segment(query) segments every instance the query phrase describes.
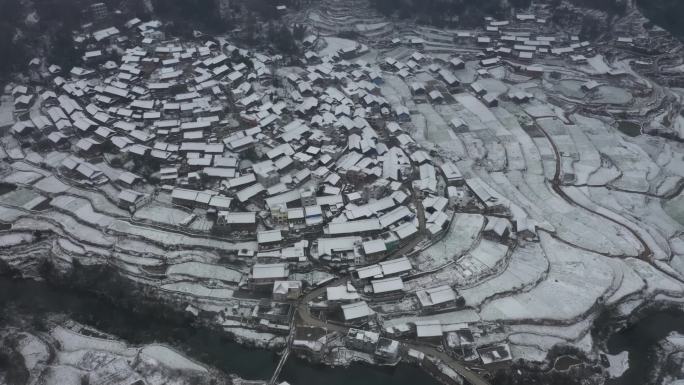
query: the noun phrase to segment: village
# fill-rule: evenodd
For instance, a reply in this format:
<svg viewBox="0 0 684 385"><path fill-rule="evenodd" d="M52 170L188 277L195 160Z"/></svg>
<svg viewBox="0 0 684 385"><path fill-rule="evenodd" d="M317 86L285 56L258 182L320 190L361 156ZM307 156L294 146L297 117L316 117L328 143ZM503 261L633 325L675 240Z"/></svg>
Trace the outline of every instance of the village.
<svg viewBox="0 0 684 385"><path fill-rule="evenodd" d="M416 363L447 383L486 384L491 373L517 359L542 363L557 346L572 346L590 356L599 354L589 331L603 304L627 312L651 300L681 302L684 297L684 219L677 211L684 182L684 124L680 96L646 77L654 64L639 48L651 44L625 34L600 47L579 38L577 31L558 31L541 8L513 15L510 20L485 19L478 30L458 31L396 25L373 13L362 0L326 1L302 14L280 6L283 17L309 26L299 66L284 57L238 47L228 37L201 35L190 41L164 35L162 21L133 19L111 26L105 5L93 5L93 19L73 40L85 52L80 67L62 68L36 57L29 64L27 84L12 84L2 98L0 156L0 259L28 272L36 267L35 254L42 253L64 269L74 263L112 266L124 276L154 289L198 317L206 317L246 344L282 350L283 363L291 353L327 365ZM357 40L339 37L352 14ZM668 47L667 36L655 34L658 45Z"/></svg>

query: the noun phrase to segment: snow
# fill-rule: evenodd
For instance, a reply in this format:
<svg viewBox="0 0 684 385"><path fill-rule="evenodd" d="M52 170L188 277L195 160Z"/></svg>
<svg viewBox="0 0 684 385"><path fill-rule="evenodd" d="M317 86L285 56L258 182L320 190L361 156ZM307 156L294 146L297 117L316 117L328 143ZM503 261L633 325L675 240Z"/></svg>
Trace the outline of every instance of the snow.
<svg viewBox="0 0 684 385"><path fill-rule="evenodd" d="M3 95L0 99L0 127L4 127L11 126L15 121L14 117L14 113L13 98L8 95Z"/></svg>
<svg viewBox="0 0 684 385"><path fill-rule="evenodd" d="M270 333L258 332L254 330L250 329L243 328L237 327L231 327L225 329L237 337L245 340L254 341L258 341L262 343L270 343L284 338Z"/></svg>
<svg viewBox="0 0 684 385"><path fill-rule="evenodd" d="M134 218L158 223L168 225L179 226L181 222L191 214L190 210L185 210L175 207L167 207L156 202L152 202L137 210L134 215Z"/></svg>
<svg viewBox="0 0 684 385"><path fill-rule="evenodd" d="M333 55L342 49L347 48L353 48L357 46L357 42L347 39L336 37L323 37L323 40L327 43L326 47L320 50L319 55L322 56Z"/></svg>
<svg viewBox="0 0 684 385"><path fill-rule="evenodd" d="M493 268L503 260L507 252L508 248L506 245L483 239L470 253L472 257L484 265L490 268Z"/></svg>
<svg viewBox="0 0 684 385"><path fill-rule="evenodd" d="M549 260L550 268L547 278L529 291L496 299L484 305L480 313L483 319L488 321L505 320L540 319L561 320L576 319L592 308L598 298L604 295L613 282L613 273L609 266L602 262L602 256L585 251L573 248L556 240L546 233L539 233L541 245Z"/></svg>
<svg viewBox="0 0 684 385"><path fill-rule="evenodd" d="M233 243L215 239L198 237L146 227L131 224L122 220L115 220L109 227L110 230L118 233L126 234L132 236L139 236L152 242L169 245L192 247L209 248L220 250L236 250L245 249L256 250L256 242L239 242Z"/></svg>
<svg viewBox="0 0 684 385"><path fill-rule="evenodd" d="M606 63L605 64L604 57L601 55L595 55L595 56L588 58L587 59L588 62L590 66L594 69L595 73L600 75L608 73L611 69Z"/></svg>
<svg viewBox="0 0 684 385"><path fill-rule="evenodd" d="M468 288L460 289L459 292L466 300L467 306L478 306L486 299L494 296L519 290L528 289L538 281L542 279L549 265L539 244L535 243L530 243L517 248L513 252L509 265L501 274L491 279L478 283L473 286Z"/></svg>
<svg viewBox="0 0 684 385"><path fill-rule="evenodd" d="M66 192L70 187L58 179L54 176L49 176L37 182L34 186L37 189L43 192L51 194L58 194Z"/></svg>
<svg viewBox="0 0 684 385"><path fill-rule="evenodd" d="M13 173L12 173L5 177L3 181L6 183L19 184L28 185L32 184L43 177L41 174L33 172L18 171Z"/></svg>
<svg viewBox="0 0 684 385"><path fill-rule="evenodd" d="M226 267L195 262L187 262L169 266L167 270L167 275L170 276L178 275L201 279L208 279L239 283L242 277L242 273L240 272Z"/></svg>
<svg viewBox="0 0 684 385"><path fill-rule="evenodd" d="M82 373L78 369L67 366L58 366L56 367L51 367L47 369L41 380L47 384L74 385L82 385Z"/></svg>
<svg viewBox="0 0 684 385"><path fill-rule="evenodd" d="M233 298L234 291L229 289L211 288L206 287L200 284L188 282L178 282L163 285L160 287L164 290L190 295L194 297L200 297L218 300L224 300Z"/></svg>
<svg viewBox="0 0 684 385"><path fill-rule="evenodd" d="M0 235L0 248L7 248L19 245L33 242L33 238L32 234L28 233L5 233Z"/></svg>
<svg viewBox="0 0 684 385"><path fill-rule="evenodd" d="M19 344L19 349L18 349L24 360L24 365L30 373L39 363L47 363L50 357L50 352L48 346L37 337L27 333L20 333L21 338Z"/></svg>
<svg viewBox="0 0 684 385"><path fill-rule="evenodd" d="M684 288L681 284L672 278L658 270L649 264L640 260L632 258L630 258L625 261L647 282L647 291L654 293L658 292L667 294L670 293L677 295L674 293L681 293Z"/></svg>
<svg viewBox="0 0 684 385"><path fill-rule="evenodd" d="M169 348L163 345L155 345L148 345L142 348L140 352L145 357L154 359L163 365L171 369L192 371L207 372L207 369L203 366L194 362L188 358Z"/></svg>
<svg viewBox="0 0 684 385"><path fill-rule="evenodd" d="M56 339L60 344L60 349L67 352L81 350L95 350L106 351L122 355L131 355L135 352L130 351L123 342L92 337L82 335L60 326L57 326L51 333L52 337Z"/></svg>
<svg viewBox="0 0 684 385"><path fill-rule="evenodd" d="M442 325L451 324L472 323L480 321L480 317L475 310L463 310L459 311L448 312L426 316L407 316L383 320L383 326L384 328L410 323L414 323L417 321L432 321L436 320L440 321Z"/></svg>
<svg viewBox="0 0 684 385"><path fill-rule="evenodd" d="M416 267L422 271L427 271L442 266L447 263L452 262L467 252L475 243L484 226L485 218L479 214L456 213L447 234L439 241L420 253L416 258Z"/></svg>
<svg viewBox="0 0 684 385"><path fill-rule="evenodd" d="M110 247L113 243L109 238L105 237L102 233L91 227L81 224L71 217L61 213L47 211L39 215L35 215L32 217L23 217L14 221L13 230L52 230L59 234L65 234L77 239L86 240L88 243L106 247Z"/></svg>
<svg viewBox="0 0 684 385"><path fill-rule="evenodd" d="M629 351L623 351L623 352L613 355L606 354L610 365L607 370L610 378L618 378L622 376L629 368Z"/></svg>

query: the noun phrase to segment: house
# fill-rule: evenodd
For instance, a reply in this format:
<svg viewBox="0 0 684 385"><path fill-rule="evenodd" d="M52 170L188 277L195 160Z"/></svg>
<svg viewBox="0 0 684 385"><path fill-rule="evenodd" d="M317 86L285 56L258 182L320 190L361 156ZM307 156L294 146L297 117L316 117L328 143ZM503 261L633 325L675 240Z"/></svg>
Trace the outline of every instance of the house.
<svg viewBox="0 0 684 385"><path fill-rule="evenodd" d="M355 235L370 235L381 231L382 227L379 220L375 218L359 220L345 222L335 222L329 223L325 233L330 236Z"/></svg>
<svg viewBox="0 0 684 385"><path fill-rule="evenodd" d="M594 90L601 86L600 85L597 81L593 80L589 80L581 85L581 89L586 92L589 92Z"/></svg>
<svg viewBox="0 0 684 385"><path fill-rule="evenodd" d="M360 296L355 287L351 283L347 282L345 285L335 286L326 288L326 298L329 306L338 304L351 303L356 302L360 300Z"/></svg>
<svg viewBox="0 0 684 385"><path fill-rule="evenodd" d="M125 358L114 358L103 363L97 366L85 376L83 378L86 383L94 385L141 385L145 384L145 379L132 368Z"/></svg>
<svg viewBox="0 0 684 385"><path fill-rule="evenodd" d="M306 354L308 357L316 362L320 362L323 358L324 354L327 350L328 335L326 329L319 327L300 326L295 329L292 344L292 350L297 352Z"/></svg>
<svg viewBox="0 0 684 385"><path fill-rule="evenodd" d="M409 122L411 119L410 111L409 111L408 107L401 105L403 106L399 106L395 109L395 113L398 121L403 122ZM388 122L388 127L390 123L395 123L393 122Z"/></svg>
<svg viewBox="0 0 684 385"><path fill-rule="evenodd" d="M374 296L389 297L396 297L403 296L405 288L404 287L403 280L399 277L391 277L393 278L388 278L372 280L371 284Z"/></svg>
<svg viewBox="0 0 684 385"><path fill-rule="evenodd" d="M456 293L452 288L447 285L443 285L436 287L418 291L416 294L422 308L424 309L431 310L446 307L453 305L456 299Z"/></svg>
<svg viewBox="0 0 684 385"><path fill-rule="evenodd" d="M498 106L498 99L496 95L492 94L487 94L483 96L482 95L482 100L486 106L490 107L494 107Z"/></svg>
<svg viewBox="0 0 684 385"><path fill-rule="evenodd" d="M476 95L481 96L485 95L487 92L487 91L480 83L476 81L477 82L473 82L470 86L471 89Z"/></svg>
<svg viewBox="0 0 684 385"><path fill-rule="evenodd" d="M382 262L381 263L367 266L357 269L352 276L353 279L357 281L364 281L371 278L379 279L385 277L396 277L404 275L409 272L412 268L410 261L405 257L402 257Z"/></svg>
<svg viewBox="0 0 684 385"><path fill-rule="evenodd" d="M446 181L449 186L462 186L464 183L464 179L463 175L454 163L450 161L440 164L439 168L442 172L442 174ZM454 120L452 118L452 125L458 123L454 123Z"/></svg>
<svg viewBox="0 0 684 385"><path fill-rule="evenodd" d="M384 241L380 239L376 239L363 242L362 246L365 257L367 262L374 262L379 260L387 256L388 251Z"/></svg>
<svg viewBox="0 0 684 385"><path fill-rule="evenodd" d="M125 210L131 211L135 211L139 207L149 201L150 196L146 194L140 193L129 189L125 189L120 191L117 197L117 205L121 208Z"/></svg>
<svg viewBox="0 0 684 385"><path fill-rule="evenodd" d="M467 361L471 361L479 358L474 349L475 341L475 337L466 323L460 324L450 325L445 336L445 344L447 349L463 357Z"/></svg>
<svg viewBox="0 0 684 385"><path fill-rule="evenodd" d="M629 37L618 37L617 39L617 43L616 45L624 47L629 47L633 46L634 42L634 39Z"/></svg>
<svg viewBox="0 0 684 385"><path fill-rule="evenodd" d="M251 290L272 290L275 282L280 281L287 280L289 273L288 267L286 263L266 264L258 264L253 265L249 279L249 286Z"/></svg>
<svg viewBox="0 0 684 385"><path fill-rule="evenodd" d="M343 318L346 324L362 324L367 322L375 313L368 305L365 301L361 301L357 302L343 305L341 307Z"/></svg>
<svg viewBox="0 0 684 385"><path fill-rule="evenodd" d="M122 185L130 188L131 187L142 181L141 177L137 175L127 171L120 173L116 181L116 182Z"/></svg>
<svg viewBox="0 0 684 385"><path fill-rule="evenodd" d="M240 232L244 231L253 233L257 229L256 212L239 212L219 211L217 217L214 227L214 230L221 233Z"/></svg>
<svg viewBox="0 0 684 385"><path fill-rule="evenodd" d="M347 237L335 237L319 238L316 242L313 255L316 258L327 263L342 266L350 266L362 263L362 255L358 248L362 237L352 236Z"/></svg>
<svg viewBox="0 0 684 385"><path fill-rule="evenodd" d="M201 191L193 190L182 188L174 188L171 195L172 199L172 203L183 206L205 208L207 208L212 196L217 194L216 192L208 191Z"/></svg>
<svg viewBox="0 0 684 385"><path fill-rule="evenodd" d="M435 341L439 341L442 339L443 331L441 323L439 320L418 320L414 322L416 330L416 337L419 339L425 339Z"/></svg>
<svg viewBox="0 0 684 385"><path fill-rule="evenodd" d="M451 58L449 62L450 66L455 70L458 70L465 69L465 63L462 59L458 58Z"/></svg>
<svg viewBox="0 0 684 385"><path fill-rule="evenodd" d="M477 351L484 365L487 365L502 362L508 361L512 360L512 357L509 345L505 343L502 343L491 346L478 348Z"/></svg>
<svg viewBox="0 0 684 385"><path fill-rule="evenodd" d="M499 217L488 217L488 221L483 232L483 237L498 242L506 241L509 238L511 230L511 224L509 220L505 218Z"/></svg>
<svg viewBox="0 0 684 385"><path fill-rule="evenodd" d="M267 250L276 248L280 246L283 240L281 230L271 230L267 231L259 231L257 234L257 242L260 250Z"/></svg>
<svg viewBox="0 0 684 385"><path fill-rule="evenodd" d="M498 57L493 57L495 58L490 58L481 60L480 62L481 66L486 67L492 67L498 65L501 61L502 60Z"/></svg>
<svg viewBox="0 0 684 385"><path fill-rule="evenodd" d="M434 103L439 103L443 102L444 98L444 97L441 92L440 92L437 90L432 90L428 95L429 99Z"/></svg>
<svg viewBox="0 0 684 385"><path fill-rule="evenodd" d="M450 72L444 69L443 69L439 71L439 75L444 82L450 87L455 87L459 85L460 81Z"/></svg>
<svg viewBox="0 0 684 385"><path fill-rule="evenodd" d="M277 281L274 283L272 295L274 300L279 301L286 301L295 300L301 295L302 289L302 281Z"/></svg>
<svg viewBox="0 0 684 385"><path fill-rule="evenodd" d="M380 337L379 333L371 331L355 329L356 328L350 328L347 333L345 340L345 344L348 348L368 353L373 353Z"/></svg>
<svg viewBox="0 0 684 385"><path fill-rule="evenodd" d="M79 153L84 156L92 156L96 155L100 152L101 144L95 140L91 138L82 138L74 145Z"/></svg>

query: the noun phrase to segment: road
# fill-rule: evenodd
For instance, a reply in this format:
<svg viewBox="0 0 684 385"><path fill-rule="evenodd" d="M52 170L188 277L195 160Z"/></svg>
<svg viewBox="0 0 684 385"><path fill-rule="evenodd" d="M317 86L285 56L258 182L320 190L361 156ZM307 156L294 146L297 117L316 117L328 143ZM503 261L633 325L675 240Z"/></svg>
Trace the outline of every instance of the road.
<svg viewBox="0 0 684 385"><path fill-rule="evenodd" d="M324 328L330 332L334 331L346 335L349 329L348 327L342 325L325 322L313 316L310 311L308 303L323 295L328 287L332 287L346 284L349 280L350 276L345 276L334 280L322 286L315 289L301 297L296 305L295 324L299 326L314 326ZM426 355L440 360L468 381L471 385L490 385L485 378L470 369L465 365L452 357L430 346L422 345L411 342L402 342L407 346L413 349L420 351ZM387 257L385 259L396 256L404 255L410 252L423 240L426 233L426 221L424 209L420 200L413 193L412 197L419 223L419 236Z"/></svg>
<svg viewBox="0 0 684 385"><path fill-rule="evenodd" d="M553 148L556 160L554 177L552 181L552 189L563 199L570 204L583 209L595 215L599 216L616 224L624 228L632 234L641 244L643 249L639 256L639 258L645 261L650 261L653 255L652 251L648 245L636 231L614 219L608 216L591 209L577 202L567 195L562 188L561 177L561 157L557 147L551 136L541 125L537 124L537 128L543 133Z"/></svg>
<svg viewBox="0 0 684 385"><path fill-rule="evenodd" d="M472 385L489 385L489 382L479 374L473 371L461 362L443 352L438 351L436 348L430 346L418 344L411 342L401 341L408 347L421 352L426 355L440 360L468 381ZM348 332L349 328L341 325L324 322L310 314L308 307L305 302L299 302L297 310L297 315L302 325L311 326L316 326L327 329L329 331L335 331L344 335ZM326 289L321 288L316 291L319 294L313 295L309 292L310 298L315 298ZM338 284L345 283L339 280Z"/></svg>
<svg viewBox="0 0 684 385"><path fill-rule="evenodd" d="M489 382L483 377L466 366L461 362L457 360L445 353L440 351L433 347L419 344L403 342L405 345L413 349L420 351L426 355L440 360L463 377L472 385L489 385Z"/></svg>
<svg viewBox="0 0 684 385"><path fill-rule="evenodd" d="M540 125L536 125L546 137L553 149L556 160L556 167L552 185L553 190L563 199L570 204L585 210L593 214L610 221L622 227L632 234L641 244L643 249L638 257L658 271L679 282L684 284L684 281L677 275L660 267L657 263L654 263L652 250L644 239L640 236L638 232L634 230L630 227L606 215L591 209L575 201L564 192L561 181L561 157L556 145L551 137ZM575 247L582 248L576 245L571 245ZM588 250L594 252L596 251Z"/></svg>

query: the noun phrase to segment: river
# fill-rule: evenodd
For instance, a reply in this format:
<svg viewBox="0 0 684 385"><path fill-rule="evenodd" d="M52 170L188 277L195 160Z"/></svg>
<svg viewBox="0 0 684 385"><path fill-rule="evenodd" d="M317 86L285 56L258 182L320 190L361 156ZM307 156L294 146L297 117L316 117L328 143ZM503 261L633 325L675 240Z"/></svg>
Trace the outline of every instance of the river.
<svg viewBox="0 0 684 385"><path fill-rule="evenodd" d="M51 313L68 313L72 319L118 337L131 344L140 345L156 342L162 342L174 346L192 358L217 368L228 374L236 374L245 379L269 379L277 364L278 356L272 351L244 347L230 340L226 335L205 329L189 327L180 323L169 323L147 318L129 310L118 308L93 296L72 290L54 287L45 283L27 280L14 280L0 276L0 312L14 306L24 313L39 316ZM355 363L348 368L335 368L311 365L292 356L283 369L279 381L289 381L292 385L349 385L438 385L439 383L418 367L403 365L395 367L377 367Z"/></svg>
<svg viewBox="0 0 684 385"><path fill-rule="evenodd" d="M629 351L629 368L621 377L607 381L607 385L643 385L649 383L649 376L653 363L652 353L657 343L666 337L669 333L674 331L684 334L684 313L673 311L663 311L650 314L635 324L611 336L607 342L608 353L617 354L623 351Z"/></svg>
<svg viewBox="0 0 684 385"><path fill-rule="evenodd" d="M637 0L636 2L639 8L645 16L651 20L654 24L658 25L667 30L675 36L681 39L684 38L684 23L682 23L682 16L684 16L684 3L680 0Z"/></svg>

